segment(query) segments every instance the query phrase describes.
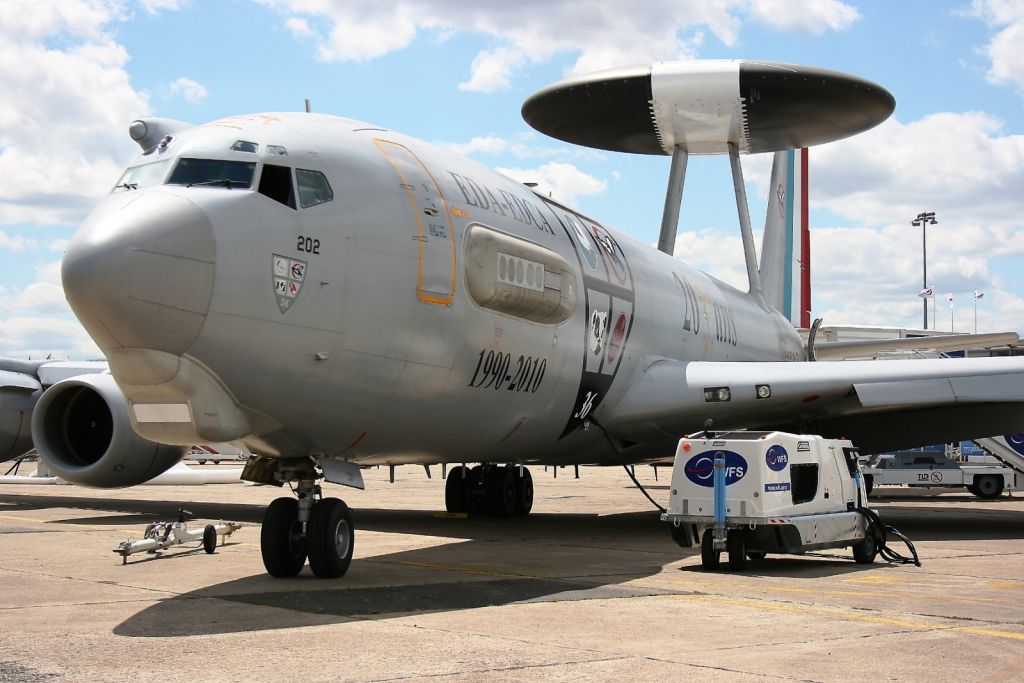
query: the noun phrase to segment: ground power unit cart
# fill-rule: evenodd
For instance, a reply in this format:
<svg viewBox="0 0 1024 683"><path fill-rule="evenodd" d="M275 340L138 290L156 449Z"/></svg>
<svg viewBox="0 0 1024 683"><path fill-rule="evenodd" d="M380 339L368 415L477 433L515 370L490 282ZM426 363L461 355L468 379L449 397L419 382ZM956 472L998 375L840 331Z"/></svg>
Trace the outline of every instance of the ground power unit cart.
<svg viewBox="0 0 1024 683"><path fill-rule="evenodd" d="M856 448L848 441L779 432L742 431L717 433L706 431L681 439L675 456L669 505L662 519L672 524L673 539L686 548L699 541L703 568L710 570L719 568L721 552L727 552L729 568L741 571L749 560L760 560L770 553L800 554L818 550L851 547L857 563L871 563L880 551L891 561L908 561L885 547L887 531L903 538L914 553L913 563L920 565L912 545L894 529L883 526L876 513L867 508L866 493L862 485Z"/></svg>

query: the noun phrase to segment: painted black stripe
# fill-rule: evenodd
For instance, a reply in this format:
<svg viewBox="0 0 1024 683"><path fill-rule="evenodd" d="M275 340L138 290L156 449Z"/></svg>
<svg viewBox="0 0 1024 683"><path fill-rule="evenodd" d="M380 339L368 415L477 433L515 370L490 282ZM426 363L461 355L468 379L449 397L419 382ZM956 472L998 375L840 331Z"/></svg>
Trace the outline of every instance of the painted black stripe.
<svg viewBox="0 0 1024 683"><path fill-rule="evenodd" d="M745 101L751 153L815 145L859 133L876 125L890 115L895 107L895 100L889 92L870 81L846 74L810 67L741 62L739 70L740 92Z"/></svg>
<svg viewBox="0 0 1024 683"><path fill-rule="evenodd" d="M652 119L649 103L653 98L649 68L641 74L624 74L620 77L610 77L606 74L596 74L594 78L580 80L569 85L557 84L539 91L526 100L522 108L522 116L532 127L548 135L571 143L604 150L663 155L664 151L658 139Z"/></svg>

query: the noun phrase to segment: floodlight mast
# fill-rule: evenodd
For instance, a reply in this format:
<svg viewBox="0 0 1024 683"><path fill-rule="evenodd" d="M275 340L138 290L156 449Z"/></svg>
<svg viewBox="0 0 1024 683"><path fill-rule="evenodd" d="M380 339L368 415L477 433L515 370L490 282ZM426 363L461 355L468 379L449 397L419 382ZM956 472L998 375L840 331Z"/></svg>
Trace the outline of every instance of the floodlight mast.
<svg viewBox="0 0 1024 683"><path fill-rule="evenodd" d="M922 212L910 223L914 226L920 226L922 229L922 249L923 271L923 278L922 291L928 289L927 278L926 226L937 224L934 212ZM928 330L928 322L927 297L923 297L923 329Z"/></svg>

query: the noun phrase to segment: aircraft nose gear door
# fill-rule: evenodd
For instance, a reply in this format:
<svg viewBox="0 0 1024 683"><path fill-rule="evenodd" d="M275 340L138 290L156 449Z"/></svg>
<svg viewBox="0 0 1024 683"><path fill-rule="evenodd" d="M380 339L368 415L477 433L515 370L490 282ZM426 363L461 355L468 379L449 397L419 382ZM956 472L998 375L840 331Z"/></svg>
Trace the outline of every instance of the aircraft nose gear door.
<svg viewBox="0 0 1024 683"><path fill-rule="evenodd" d="M453 227L446 203L433 177L412 151L397 143L378 139L373 141L394 167L401 179L402 188L406 191L414 215L419 245L419 267L417 293L419 301L445 305L453 303L456 279L455 270L456 249Z"/></svg>

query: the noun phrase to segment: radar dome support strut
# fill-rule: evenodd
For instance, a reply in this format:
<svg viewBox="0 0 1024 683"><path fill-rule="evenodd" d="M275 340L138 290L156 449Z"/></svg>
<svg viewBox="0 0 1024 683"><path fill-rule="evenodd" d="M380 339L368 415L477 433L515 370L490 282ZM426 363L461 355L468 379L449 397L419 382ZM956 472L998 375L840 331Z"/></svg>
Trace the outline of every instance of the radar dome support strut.
<svg viewBox="0 0 1024 683"><path fill-rule="evenodd" d="M673 149L671 165L658 245L658 249L666 254L673 255L677 232L688 157L688 153L684 145L678 143Z"/></svg>

